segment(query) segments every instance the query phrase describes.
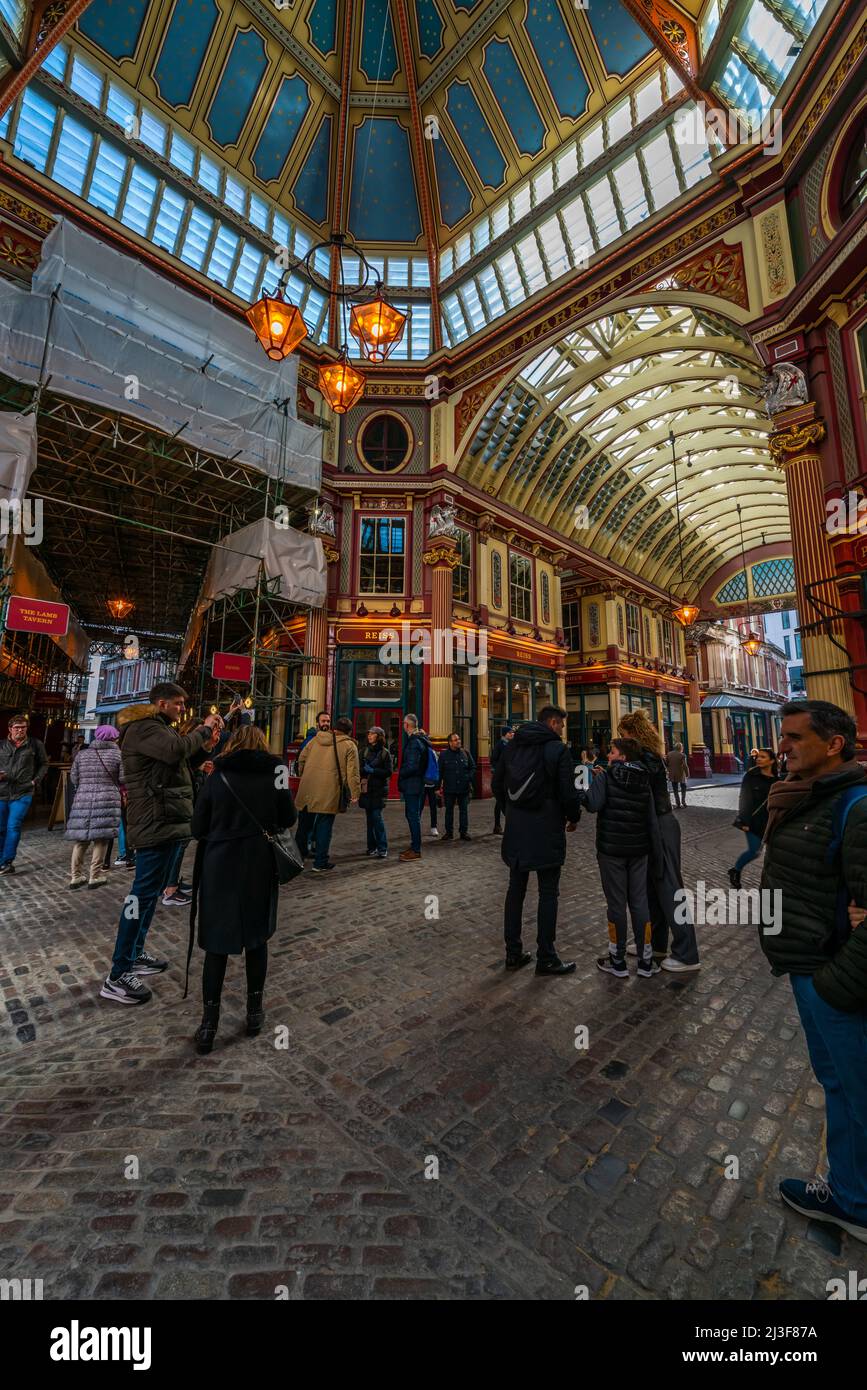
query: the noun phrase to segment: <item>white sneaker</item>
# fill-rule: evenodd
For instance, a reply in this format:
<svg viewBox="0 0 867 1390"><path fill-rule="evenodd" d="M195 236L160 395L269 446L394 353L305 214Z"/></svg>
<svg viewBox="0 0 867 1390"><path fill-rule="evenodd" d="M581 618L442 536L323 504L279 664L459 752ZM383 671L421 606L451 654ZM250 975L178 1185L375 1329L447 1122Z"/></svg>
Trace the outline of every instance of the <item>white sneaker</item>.
<svg viewBox="0 0 867 1390"><path fill-rule="evenodd" d="M701 968L699 963L691 964L687 964L680 962L674 958L669 956L661 961L661 969L676 973L689 973L697 971Z"/></svg>
<svg viewBox="0 0 867 1390"><path fill-rule="evenodd" d="M626 948L626 953L631 956L637 956L638 952L637 946L634 941L629 941Z"/></svg>
<svg viewBox="0 0 867 1390"><path fill-rule="evenodd" d="M432 838L439 838L439 832L437 827L433 827L430 832Z"/></svg>

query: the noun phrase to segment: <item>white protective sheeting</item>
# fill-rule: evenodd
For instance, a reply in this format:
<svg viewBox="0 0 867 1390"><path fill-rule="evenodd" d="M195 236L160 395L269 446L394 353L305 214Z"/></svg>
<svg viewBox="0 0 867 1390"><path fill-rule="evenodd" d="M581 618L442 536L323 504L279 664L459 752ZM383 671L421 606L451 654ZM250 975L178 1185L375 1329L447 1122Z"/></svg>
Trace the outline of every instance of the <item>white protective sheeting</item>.
<svg viewBox="0 0 867 1390"><path fill-rule="evenodd" d="M11 283L0 284L0 368L16 380L37 383L49 321L51 326L44 372L52 391L125 414L172 435L179 431L185 443L224 458L234 458L294 485L318 491L321 469L321 431L296 419L297 357L270 363L247 324L180 287L152 269L61 219L46 239L30 290ZM286 416L273 403L289 398ZM52 294L59 285L53 316L49 315Z"/></svg>
<svg viewBox="0 0 867 1390"><path fill-rule="evenodd" d="M0 413L0 500L23 502L37 461L37 422L35 413L25 415L13 413Z"/></svg>
<svg viewBox="0 0 867 1390"><path fill-rule="evenodd" d="M32 547L26 545L21 536L15 536L12 543L11 562L13 573L11 591L13 595L62 603L67 601L53 582ZM70 612L68 633L64 636L51 635L51 639L64 652L80 671L87 671L90 645L90 639Z"/></svg>
<svg viewBox="0 0 867 1390"><path fill-rule="evenodd" d="M224 538L213 550L205 573L199 598L185 637L179 665L182 670L199 635L205 614L214 602L244 589L255 589L261 561L267 581L280 581L276 591L280 597L309 607L320 608L325 605L327 592L327 565L321 539L292 528L279 526L270 518L265 517Z"/></svg>

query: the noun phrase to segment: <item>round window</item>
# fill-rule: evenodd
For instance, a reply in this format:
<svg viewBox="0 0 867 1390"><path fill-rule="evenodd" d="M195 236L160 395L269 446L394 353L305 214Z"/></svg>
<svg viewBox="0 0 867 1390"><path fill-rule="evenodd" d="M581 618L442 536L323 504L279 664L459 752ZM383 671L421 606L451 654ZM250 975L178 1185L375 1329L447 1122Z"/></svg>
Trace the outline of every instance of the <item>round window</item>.
<svg viewBox="0 0 867 1390"><path fill-rule="evenodd" d="M378 414L370 417L362 426L358 439L359 452L364 463L371 469L378 472L390 472L401 468L407 461L411 452L412 442L408 426L398 417L391 414Z"/></svg>

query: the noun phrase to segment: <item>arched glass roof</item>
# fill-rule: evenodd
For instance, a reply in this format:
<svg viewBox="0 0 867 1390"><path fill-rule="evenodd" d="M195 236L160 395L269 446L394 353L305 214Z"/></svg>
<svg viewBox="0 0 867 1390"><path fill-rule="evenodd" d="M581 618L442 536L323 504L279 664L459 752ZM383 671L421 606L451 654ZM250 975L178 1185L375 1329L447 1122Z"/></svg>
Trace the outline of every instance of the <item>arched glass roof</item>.
<svg viewBox="0 0 867 1390"><path fill-rule="evenodd" d="M681 589L674 465L669 435L674 435L686 590L691 596L720 564L741 551L736 502L741 502L745 547L789 538L785 481L766 448L770 424L758 395L762 371L747 337L737 326L700 308L657 302L659 294L645 303L596 319L530 359L490 405L473 434L459 466L461 474L483 490L659 586Z"/></svg>

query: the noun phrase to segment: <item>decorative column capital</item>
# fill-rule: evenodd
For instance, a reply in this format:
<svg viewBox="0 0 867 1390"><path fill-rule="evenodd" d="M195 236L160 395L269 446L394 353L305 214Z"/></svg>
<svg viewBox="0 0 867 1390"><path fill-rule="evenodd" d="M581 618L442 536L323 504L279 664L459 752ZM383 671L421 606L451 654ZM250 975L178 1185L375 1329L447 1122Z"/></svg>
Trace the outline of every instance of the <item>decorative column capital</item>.
<svg viewBox="0 0 867 1390"><path fill-rule="evenodd" d="M794 423L783 430L772 433L769 440L771 454L778 468L783 469L795 462L810 448L821 443L826 438L826 426L820 418L802 425Z"/></svg>
<svg viewBox="0 0 867 1390"><path fill-rule="evenodd" d="M332 544L323 542L323 551L328 564L333 564L340 560L340 551Z"/></svg>
<svg viewBox="0 0 867 1390"><path fill-rule="evenodd" d="M437 538L436 544L428 546L422 556L424 563L434 568L442 568L447 567L453 570L460 562L460 556L454 542L445 537Z"/></svg>

